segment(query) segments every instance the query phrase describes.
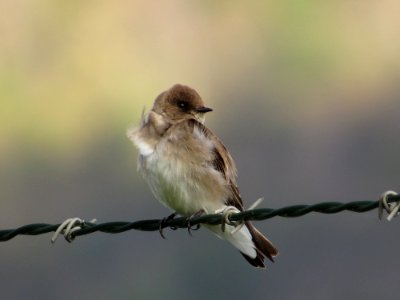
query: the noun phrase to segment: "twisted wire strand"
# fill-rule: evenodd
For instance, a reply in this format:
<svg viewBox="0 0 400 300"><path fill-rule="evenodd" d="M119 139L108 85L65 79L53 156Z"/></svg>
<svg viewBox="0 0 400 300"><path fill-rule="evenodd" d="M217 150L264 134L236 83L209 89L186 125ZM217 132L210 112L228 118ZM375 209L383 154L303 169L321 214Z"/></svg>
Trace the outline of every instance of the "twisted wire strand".
<svg viewBox="0 0 400 300"><path fill-rule="evenodd" d="M326 202L309 205L296 205L275 209L268 208L254 209L238 213L234 213L229 216L230 221L239 221L248 220L259 221L269 219L277 216L289 218L299 217L312 212L327 214L332 214L344 211L348 211L360 213L370 211L379 207L381 201L356 201L347 203L333 202ZM169 227L173 229L180 228L188 228L189 219L185 217L178 217L173 219L154 219L131 222L125 222L121 221L98 224L88 222L84 222L81 226L82 228L75 231L72 235L79 236L89 234L97 231L114 234L123 232L134 229L144 231L157 231L161 228ZM34 224L25 225L15 229L0 230L0 241L7 241L19 235L38 235L56 231L61 224L34 223ZM190 227L199 224L217 225L223 223L223 216L220 214L210 214L208 215L196 216L190 219ZM387 198L387 203L392 203L400 201L400 195L389 195Z"/></svg>

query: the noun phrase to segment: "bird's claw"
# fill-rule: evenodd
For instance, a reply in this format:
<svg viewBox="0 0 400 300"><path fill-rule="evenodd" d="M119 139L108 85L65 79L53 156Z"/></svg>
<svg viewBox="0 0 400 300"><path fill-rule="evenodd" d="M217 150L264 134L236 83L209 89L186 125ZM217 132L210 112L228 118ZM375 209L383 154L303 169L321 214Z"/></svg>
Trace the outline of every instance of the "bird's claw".
<svg viewBox="0 0 400 300"><path fill-rule="evenodd" d="M206 212L202 209L191 215L186 219L187 223L187 229L190 236L192 236L192 231L196 231L197 230L201 227L200 224L195 224L193 227L191 224L191 220L196 217L198 217L204 214Z"/></svg>
<svg viewBox="0 0 400 300"><path fill-rule="evenodd" d="M162 238L165 239L167 239L166 238L163 233L163 229L167 226L165 225L176 216L176 213L174 213L170 215L169 216L162 219L159 224L159 232ZM173 230L176 230L177 228L173 226L171 226L169 227Z"/></svg>

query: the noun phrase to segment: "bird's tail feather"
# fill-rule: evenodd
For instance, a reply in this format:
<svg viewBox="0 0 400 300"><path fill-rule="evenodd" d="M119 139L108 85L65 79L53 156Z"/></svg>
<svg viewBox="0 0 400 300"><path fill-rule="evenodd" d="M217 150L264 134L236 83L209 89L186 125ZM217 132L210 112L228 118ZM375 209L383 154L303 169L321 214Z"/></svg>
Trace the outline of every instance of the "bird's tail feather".
<svg viewBox="0 0 400 300"><path fill-rule="evenodd" d="M236 227L228 225L225 226L225 231L222 231L221 226L216 225L212 226L208 225L205 226L215 233L219 237L228 241L237 248L247 261L253 266L262 268L265 267L264 262L264 258L266 257L273 261L273 257L275 257L278 253L278 251L268 239L253 226L250 222L246 221L243 227L236 231Z"/></svg>
<svg viewBox="0 0 400 300"><path fill-rule="evenodd" d="M273 262L273 257L278 256L278 251L276 247L259 231L248 221L246 220L245 225L248 229L251 235L255 248L256 252L256 256L254 257L249 256L242 252L241 253L248 262L254 266L262 268L265 267L264 262L265 256Z"/></svg>

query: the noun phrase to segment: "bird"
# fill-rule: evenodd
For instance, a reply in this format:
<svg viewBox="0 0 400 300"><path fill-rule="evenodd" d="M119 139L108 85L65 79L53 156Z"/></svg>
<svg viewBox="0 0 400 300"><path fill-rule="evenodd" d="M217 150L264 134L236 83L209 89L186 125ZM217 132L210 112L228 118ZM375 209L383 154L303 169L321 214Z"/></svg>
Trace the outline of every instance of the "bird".
<svg viewBox="0 0 400 300"><path fill-rule="evenodd" d="M128 130L127 135L139 151L138 160L138 169L148 183L155 197L174 212L171 216L178 214L189 218L194 215L216 213L229 211L238 212L244 211L244 207L237 183L237 171L234 160L227 149L218 137L208 128L204 125L205 114L214 110L205 106L203 100L195 89L181 84L176 84L157 96L152 107L147 113L143 112L139 127ZM221 238L226 240L239 250L248 263L255 267L261 268L265 267L264 261L265 257L274 262L273 258L278 255L278 250L251 222L245 221L242 226L236 227L230 224L220 225L203 225Z"/></svg>

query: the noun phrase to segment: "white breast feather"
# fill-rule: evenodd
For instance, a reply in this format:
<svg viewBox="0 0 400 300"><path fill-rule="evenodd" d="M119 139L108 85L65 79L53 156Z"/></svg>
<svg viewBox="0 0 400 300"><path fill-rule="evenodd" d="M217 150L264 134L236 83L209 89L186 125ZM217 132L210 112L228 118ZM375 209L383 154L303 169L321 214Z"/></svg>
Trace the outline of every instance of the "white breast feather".
<svg viewBox="0 0 400 300"><path fill-rule="evenodd" d="M151 145L142 140L143 139L138 138L134 138L133 141L135 145L136 145L139 150L140 154L144 156L148 156L152 154L153 153L155 149L154 146Z"/></svg>

